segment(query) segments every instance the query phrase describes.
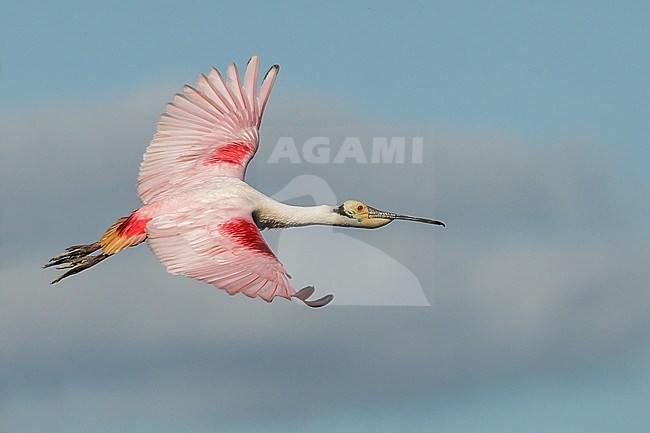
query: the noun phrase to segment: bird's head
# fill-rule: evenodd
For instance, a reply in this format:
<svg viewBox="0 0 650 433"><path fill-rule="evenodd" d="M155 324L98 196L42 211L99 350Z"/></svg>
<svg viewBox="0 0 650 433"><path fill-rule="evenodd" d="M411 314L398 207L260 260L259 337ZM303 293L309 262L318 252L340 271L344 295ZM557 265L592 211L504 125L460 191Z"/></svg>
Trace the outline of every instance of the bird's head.
<svg viewBox="0 0 650 433"><path fill-rule="evenodd" d="M390 212L382 211L371 207L362 202L354 200L347 200L334 211L343 217L340 225L367 228L376 228L381 227L397 219L420 222L437 225L446 226L443 222L426 218L415 217L407 215L397 214Z"/></svg>

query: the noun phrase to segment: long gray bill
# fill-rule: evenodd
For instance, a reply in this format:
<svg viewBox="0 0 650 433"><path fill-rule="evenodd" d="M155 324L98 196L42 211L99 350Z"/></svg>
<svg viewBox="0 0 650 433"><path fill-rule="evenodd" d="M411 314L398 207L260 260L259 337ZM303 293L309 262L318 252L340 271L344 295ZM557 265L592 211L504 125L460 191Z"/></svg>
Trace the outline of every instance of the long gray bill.
<svg viewBox="0 0 650 433"><path fill-rule="evenodd" d="M394 220L401 219L399 220L404 220L420 222L430 224L439 225L445 227L445 223L441 221L425 218L411 216L407 215L397 214L390 212L383 211L369 207L368 208L368 214L369 218L380 218Z"/></svg>

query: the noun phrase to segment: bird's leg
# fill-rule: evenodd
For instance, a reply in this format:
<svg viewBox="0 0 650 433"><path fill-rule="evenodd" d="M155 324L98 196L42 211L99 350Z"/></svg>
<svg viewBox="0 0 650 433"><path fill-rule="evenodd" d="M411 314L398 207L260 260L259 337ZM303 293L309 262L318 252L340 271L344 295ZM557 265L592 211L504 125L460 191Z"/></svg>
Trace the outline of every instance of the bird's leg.
<svg viewBox="0 0 650 433"><path fill-rule="evenodd" d="M58 269L70 269L52 281L51 284L57 283L62 279L82 271L104 260L109 255L101 254L93 256L92 253L100 249L99 243L95 243L86 245L76 245L67 248L65 252L55 256L47 263L42 268L54 266Z"/></svg>
<svg viewBox="0 0 650 433"><path fill-rule="evenodd" d="M330 303L333 299L333 295L329 294L321 298L314 300L308 300L308 298L314 293L315 289L313 286L306 286L291 296L300 300L308 306L314 308L319 308L324 306Z"/></svg>

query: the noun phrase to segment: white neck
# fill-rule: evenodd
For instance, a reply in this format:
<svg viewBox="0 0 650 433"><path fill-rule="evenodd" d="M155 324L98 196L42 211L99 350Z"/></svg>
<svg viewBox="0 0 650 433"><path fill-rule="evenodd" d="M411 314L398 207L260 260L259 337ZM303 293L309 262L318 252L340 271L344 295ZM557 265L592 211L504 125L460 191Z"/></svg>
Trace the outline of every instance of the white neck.
<svg viewBox="0 0 650 433"><path fill-rule="evenodd" d="M294 227L310 225L337 225L342 226L351 225L355 220L342 216L334 211L338 206L330 205L304 206L295 206L289 205L272 200L268 202L265 206L258 208L254 213L257 224L260 228L273 228Z"/></svg>

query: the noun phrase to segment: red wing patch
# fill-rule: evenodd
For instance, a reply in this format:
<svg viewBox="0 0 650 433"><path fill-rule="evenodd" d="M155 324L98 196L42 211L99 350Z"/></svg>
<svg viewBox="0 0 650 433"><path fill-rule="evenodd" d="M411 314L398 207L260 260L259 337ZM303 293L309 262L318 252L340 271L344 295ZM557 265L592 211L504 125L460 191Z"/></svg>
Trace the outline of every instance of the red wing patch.
<svg viewBox="0 0 650 433"><path fill-rule="evenodd" d="M245 218L235 218L220 225L219 231L239 245L247 249L255 251L270 257L276 258L275 256L264 240L255 224L251 221Z"/></svg>
<svg viewBox="0 0 650 433"><path fill-rule="evenodd" d="M204 160L204 165L211 165L223 163L234 165L243 165L243 163L249 159L252 153L252 149L245 142L234 142L219 147Z"/></svg>

